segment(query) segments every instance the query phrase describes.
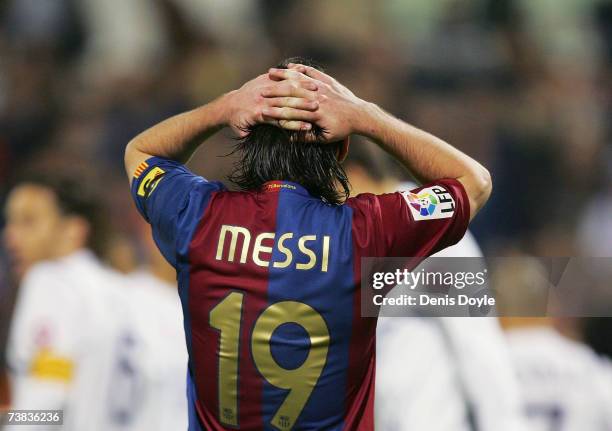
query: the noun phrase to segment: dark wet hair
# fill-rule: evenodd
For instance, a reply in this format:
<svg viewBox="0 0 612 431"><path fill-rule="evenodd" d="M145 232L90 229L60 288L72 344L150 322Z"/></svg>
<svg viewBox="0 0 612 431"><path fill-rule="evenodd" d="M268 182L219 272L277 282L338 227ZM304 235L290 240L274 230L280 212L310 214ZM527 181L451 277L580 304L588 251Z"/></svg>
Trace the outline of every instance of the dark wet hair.
<svg viewBox="0 0 612 431"><path fill-rule="evenodd" d="M246 127L248 134L236 144L235 151L241 155L228 179L244 190L258 190L267 181L278 180L295 182L307 189L310 194L318 197L329 203L341 204L349 196L349 184L346 173L337 157L343 142L323 143L323 130L315 124L311 131L291 131L267 124L257 124ZM311 61L297 57L284 59L276 68L287 68L289 63L297 63L322 69Z"/></svg>

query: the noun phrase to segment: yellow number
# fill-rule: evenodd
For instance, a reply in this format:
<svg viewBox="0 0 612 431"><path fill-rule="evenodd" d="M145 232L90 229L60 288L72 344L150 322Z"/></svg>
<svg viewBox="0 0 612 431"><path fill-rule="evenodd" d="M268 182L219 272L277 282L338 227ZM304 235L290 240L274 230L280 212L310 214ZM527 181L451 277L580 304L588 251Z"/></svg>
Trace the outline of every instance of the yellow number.
<svg viewBox="0 0 612 431"><path fill-rule="evenodd" d="M219 398L219 418L222 423L231 426L238 426L238 367L240 328L243 298L244 294L232 291L227 297L211 310L209 322L210 326L220 331L218 392Z"/></svg>
<svg viewBox="0 0 612 431"><path fill-rule="evenodd" d="M271 423L280 430L290 430L294 425L318 381L326 362L330 339L328 328L324 319L316 310L305 304L294 301L283 301L269 306L258 318L253 329L251 343L252 352L256 367L265 379L274 386L290 391L274 416ZM210 311L210 325L221 332L219 359L219 419L223 424L238 427L238 366L241 314L244 294L232 292ZM300 325L308 332L310 340L310 348L307 358L298 368L288 369L281 367L273 358L270 345L272 334L280 325L292 322Z"/></svg>
<svg viewBox="0 0 612 431"><path fill-rule="evenodd" d="M265 310L256 321L251 340L253 357L258 370L269 383L277 387L291 390L272 419L272 424L282 430L288 430L292 428L305 405L318 380L325 365L329 344L329 333L326 323L320 314L311 307L305 304L293 301L284 301L272 305ZM270 342L272 335L279 325L293 321L301 326L308 332L311 344L308 356L301 366L295 369L286 369L278 365L272 355L270 348Z"/></svg>

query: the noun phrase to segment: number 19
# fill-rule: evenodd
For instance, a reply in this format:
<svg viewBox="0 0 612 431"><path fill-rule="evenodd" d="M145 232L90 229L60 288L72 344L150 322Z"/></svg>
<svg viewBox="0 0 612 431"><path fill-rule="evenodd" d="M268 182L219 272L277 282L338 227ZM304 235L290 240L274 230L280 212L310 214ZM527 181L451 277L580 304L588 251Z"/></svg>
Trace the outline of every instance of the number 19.
<svg viewBox="0 0 612 431"><path fill-rule="evenodd" d="M294 425L318 381L326 362L329 345L329 330L323 317L312 307L296 301L282 301L267 307L255 322L251 337L251 347L255 366L264 378L273 386L290 391L270 422L280 430L290 430ZM240 332L242 308L244 297L244 293L232 292L211 310L209 322L211 327L220 331L219 366L219 419L224 425L238 427L238 363L240 343ZM273 333L280 325L291 322L301 325L310 337L310 349L307 357L299 367L294 369L287 369L279 365L272 356L270 343Z"/></svg>

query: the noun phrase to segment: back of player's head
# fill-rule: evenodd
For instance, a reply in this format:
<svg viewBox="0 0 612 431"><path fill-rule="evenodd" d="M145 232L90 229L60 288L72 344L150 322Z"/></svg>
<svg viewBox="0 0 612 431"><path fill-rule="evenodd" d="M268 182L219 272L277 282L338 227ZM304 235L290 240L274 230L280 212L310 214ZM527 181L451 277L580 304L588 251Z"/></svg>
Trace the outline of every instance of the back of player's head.
<svg viewBox="0 0 612 431"><path fill-rule="evenodd" d="M356 195L366 192L375 193L387 193L394 190L403 177L403 173L398 163L378 146L364 138L357 136L352 139L351 150L348 154L343 164L348 176L352 189L352 193Z"/></svg>
<svg viewBox="0 0 612 431"><path fill-rule="evenodd" d="M612 337L609 336L612 334L612 317L592 317L583 319L582 326L583 337L586 343L594 349L598 354L606 356L608 359L612 359ZM610 310L608 306L607 315L610 316Z"/></svg>
<svg viewBox="0 0 612 431"><path fill-rule="evenodd" d="M280 180L296 182L308 190L312 195L320 197L329 203L340 203L349 195L349 186L347 177L338 158L343 142L323 143L323 131L315 125L311 131L291 131L267 124L259 124L248 127L248 135L239 142L236 149L240 156L229 179L244 190L257 190L267 181ZM302 58L288 58L275 67L286 69L289 63L298 63L322 69L315 64Z"/></svg>
<svg viewBox="0 0 612 431"><path fill-rule="evenodd" d="M99 255L103 254L107 230L106 225L105 208L101 194L95 185L90 181L86 175L77 173L69 173L64 170L58 171L42 171L38 170L21 176L15 183L13 190L23 186L36 186L51 192L60 215L67 217L77 217L85 221L87 225L87 239L84 245Z"/></svg>
<svg viewBox="0 0 612 431"><path fill-rule="evenodd" d="M390 162L386 158L386 154L379 147L363 138L358 137L352 140L351 150L348 154L344 162L345 169L349 169L355 167L361 169L370 176L372 180L379 182L386 180L391 174L389 171Z"/></svg>

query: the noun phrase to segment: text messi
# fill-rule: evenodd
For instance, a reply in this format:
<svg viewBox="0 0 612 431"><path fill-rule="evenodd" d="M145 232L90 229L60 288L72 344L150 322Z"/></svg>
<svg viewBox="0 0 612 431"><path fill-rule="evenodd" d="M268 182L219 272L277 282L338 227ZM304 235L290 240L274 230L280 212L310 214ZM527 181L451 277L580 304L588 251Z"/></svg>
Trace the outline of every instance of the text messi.
<svg viewBox="0 0 612 431"><path fill-rule="evenodd" d="M286 268L292 265L294 258L294 253L288 244L297 240L297 248L302 256L308 258L305 262L301 259L296 259L295 269L300 270L310 270L320 265L321 272L327 272L329 263L330 237L326 235L320 238L316 235L304 235L296 238L293 232L285 232L277 238L275 232L263 232L256 236L252 247L251 258L256 265L263 267L269 267L271 263L274 268ZM239 258L239 263L246 263L251 247L252 234L247 228L239 226L222 225L220 231L216 254L216 260L224 260L225 255L227 261L231 262L235 260L239 236L242 240ZM283 256L282 260L269 261L264 258L261 254L271 254L275 247ZM316 248L320 250L320 257L309 243L322 242L321 246ZM229 241L226 240L229 235ZM227 254L224 253L227 248ZM229 243L229 247L225 246Z"/></svg>

